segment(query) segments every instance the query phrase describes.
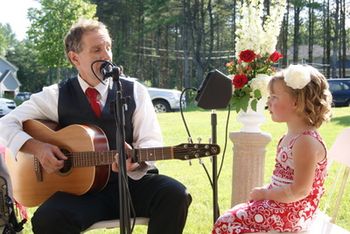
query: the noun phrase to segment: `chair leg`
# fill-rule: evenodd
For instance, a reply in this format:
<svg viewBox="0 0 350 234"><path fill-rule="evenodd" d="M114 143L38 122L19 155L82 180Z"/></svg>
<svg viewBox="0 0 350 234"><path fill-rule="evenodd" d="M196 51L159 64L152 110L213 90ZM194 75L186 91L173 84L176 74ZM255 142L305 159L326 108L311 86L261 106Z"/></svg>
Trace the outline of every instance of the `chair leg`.
<svg viewBox="0 0 350 234"><path fill-rule="evenodd" d="M339 189L339 193L336 200L334 209L333 213L331 217L333 218L331 220L334 224L337 217L338 213L338 212L340 205L342 197L344 193L345 188L347 180L348 180L350 169L349 167L346 167L344 171L342 182Z"/></svg>

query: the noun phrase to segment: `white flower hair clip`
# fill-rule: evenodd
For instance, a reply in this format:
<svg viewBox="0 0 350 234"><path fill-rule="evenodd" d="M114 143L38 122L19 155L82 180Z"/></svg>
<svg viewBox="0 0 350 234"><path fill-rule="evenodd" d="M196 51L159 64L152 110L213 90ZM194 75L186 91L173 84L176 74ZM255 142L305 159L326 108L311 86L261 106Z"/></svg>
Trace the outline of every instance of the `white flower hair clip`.
<svg viewBox="0 0 350 234"><path fill-rule="evenodd" d="M311 74L308 68L302 65L290 65L286 70L284 75L284 79L286 83L286 85L294 89L301 89L305 87L311 80Z"/></svg>

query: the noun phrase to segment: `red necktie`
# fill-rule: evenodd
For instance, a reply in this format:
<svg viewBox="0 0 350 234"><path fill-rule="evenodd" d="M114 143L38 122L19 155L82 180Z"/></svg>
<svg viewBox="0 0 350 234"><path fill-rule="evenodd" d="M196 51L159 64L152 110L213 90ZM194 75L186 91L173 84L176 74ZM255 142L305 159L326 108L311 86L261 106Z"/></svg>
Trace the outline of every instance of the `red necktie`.
<svg viewBox="0 0 350 234"><path fill-rule="evenodd" d="M97 97L99 93L96 89L92 88L87 88L86 90L86 94L88 98L90 104L93 110L97 117L100 117L101 113L101 108L99 102L98 103Z"/></svg>

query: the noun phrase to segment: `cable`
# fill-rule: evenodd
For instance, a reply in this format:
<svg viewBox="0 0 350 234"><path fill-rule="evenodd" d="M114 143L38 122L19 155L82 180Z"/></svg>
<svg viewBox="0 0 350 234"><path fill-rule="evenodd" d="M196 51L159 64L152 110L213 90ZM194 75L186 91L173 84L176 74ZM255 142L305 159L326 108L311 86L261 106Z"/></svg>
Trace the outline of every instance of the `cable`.
<svg viewBox="0 0 350 234"><path fill-rule="evenodd" d="M225 131L225 135L224 139L225 139L224 143L224 147L222 155L222 157L218 173L217 178L218 179L219 179L223 166L224 158L225 160L225 155L227 147L227 143L228 139L227 140L228 133L228 129L230 113L231 108L229 104L227 108L228 110L227 118L226 122Z"/></svg>
<svg viewBox="0 0 350 234"><path fill-rule="evenodd" d="M186 88L181 92L180 99L180 111L183 123L184 123L186 132L187 132L189 142L193 144L193 141L187 125L186 121L184 117L183 110L182 101L183 95L187 90L191 90L196 91L198 90L194 88Z"/></svg>
<svg viewBox="0 0 350 234"><path fill-rule="evenodd" d="M98 77L93 68L93 65L98 62L107 62L113 65L112 63L106 60L96 60L92 62L90 67L92 72L97 79L103 84L105 85L105 82Z"/></svg>
<svg viewBox="0 0 350 234"><path fill-rule="evenodd" d="M183 122L188 136L188 140L189 140L191 144L193 144L193 140L190 132L185 118L183 112L183 108L182 103L181 101L184 93L189 90L198 91L196 90L198 89L190 87L192 88L186 88L181 92L180 99L180 111L182 119ZM201 164L206 174L212 188L213 188L213 182L212 178L211 178L207 168L206 167L204 163L200 160L200 164Z"/></svg>
<svg viewBox="0 0 350 234"><path fill-rule="evenodd" d="M131 226L130 233L132 233L134 229L136 221L136 214L135 210L131 197L130 191L128 185L126 174L125 172L125 174L121 180L124 183L126 192L128 195L128 199L132 214L133 214L133 221ZM90 67L92 72L97 79L103 84L105 85L105 82L98 77L93 68L93 65L98 62L106 62L110 64L111 65L115 65L109 61L103 60L96 60L92 62ZM116 126L116 128L119 134L117 135L121 136L123 133L122 134L122 129L118 127L121 121L120 120L117 116L117 112L116 108L113 108L114 114L113 114ZM120 172L119 175L120 177Z"/></svg>
<svg viewBox="0 0 350 234"><path fill-rule="evenodd" d="M218 172L217 179L219 179L223 167L223 163L224 163L227 146L228 138L228 128L230 116L231 108L229 104L227 108L228 112L226 120L224 142L224 148L222 154L222 158L220 164L219 170ZM184 124L190 143L193 143L192 137L187 124L186 120L184 116L182 102L180 101L180 109L182 120ZM200 161L200 163L205 171L206 174L209 180L211 186L213 189L213 182L208 171L208 170L202 161ZM197 89L195 88L186 88L181 92L180 99L181 101L183 96L183 95L186 91L190 90L197 91Z"/></svg>
<svg viewBox="0 0 350 234"><path fill-rule="evenodd" d="M186 88L181 92L180 99L180 111L183 123L184 123L186 131L188 135L188 139L192 145L193 143L192 137L190 132L185 118L183 112L183 108L182 103L181 101L184 93L189 90L197 91L197 89L193 88ZM213 189L213 183L209 173L203 162L200 159L200 163L205 171L206 174L210 183L210 184Z"/></svg>
<svg viewBox="0 0 350 234"><path fill-rule="evenodd" d="M133 220L132 223L130 231L132 231L129 233L132 233L134 229L136 222L136 212L133 203L128 185L127 178L125 177L126 173L125 174L122 179L123 183L125 184L125 188L127 192L128 196L129 204L131 209L132 215ZM122 134L121 129L117 126L119 126L119 118L118 120L116 110L117 109L113 108L114 112L114 119L116 124L116 128L120 135ZM120 174L119 175L120 177Z"/></svg>

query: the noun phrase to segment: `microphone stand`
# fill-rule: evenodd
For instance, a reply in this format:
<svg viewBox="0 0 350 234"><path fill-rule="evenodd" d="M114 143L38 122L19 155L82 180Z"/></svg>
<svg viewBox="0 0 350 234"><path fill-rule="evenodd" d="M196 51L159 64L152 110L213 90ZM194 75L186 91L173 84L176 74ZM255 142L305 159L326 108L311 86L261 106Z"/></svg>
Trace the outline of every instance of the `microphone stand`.
<svg viewBox="0 0 350 234"><path fill-rule="evenodd" d="M112 86L116 94L115 107L115 111L117 120L116 143L117 150L119 155L118 160L118 164L119 170L118 174L119 190L119 194L120 226L120 234L131 234L130 221L130 208L128 196L128 185L127 183L128 179L126 169L126 164L125 141L125 119L124 110L125 98L122 97L122 89L121 84L119 78L119 73L118 68L112 75L114 85Z"/></svg>
<svg viewBox="0 0 350 234"><path fill-rule="evenodd" d="M217 161L217 155L213 155L212 158L212 173L213 193L213 223L215 223L215 222L219 216L218 199L218 188ZM212 144L216 144L217 142L217 115L215 111L216 110L212 110L211 116L212 138Z"/></svg>

